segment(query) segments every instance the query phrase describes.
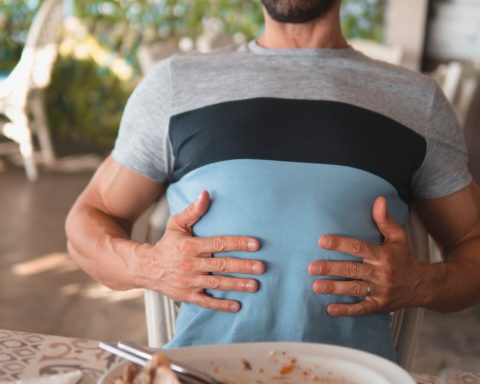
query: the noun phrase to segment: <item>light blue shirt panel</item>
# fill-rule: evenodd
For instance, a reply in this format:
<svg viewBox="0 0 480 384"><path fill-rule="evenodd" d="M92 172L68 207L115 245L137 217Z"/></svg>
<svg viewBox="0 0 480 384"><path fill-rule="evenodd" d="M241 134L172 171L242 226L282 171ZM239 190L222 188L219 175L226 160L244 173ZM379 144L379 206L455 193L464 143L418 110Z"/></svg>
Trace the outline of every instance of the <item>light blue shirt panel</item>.
<svg viewBox="0 0 480 384"><path fill-rule="evenodd" d="M183 304L178 319L176 335L168 347L197 344L207 344L270 340L323 342L354 347L376 353L391 359L395 358L389 331L389 315L378 314L358 317L333 318L327 314L326 307L333 302L351 303L360 300L349 296L319 295L313 293L311 286L315 278L307 274L307 266L313 260L361 261L357 258L342 253L323 250L317 245L321 234L334 234L355 237L377 244L381 242L381 236L373 221L371 211L375 199L381 195L387 198L390 212L397 222L404 225L408 216L408 207L399 197L393 186L381 178L368 172L345 166L245 159L224 161L207 165L192 171L167 189L171 214L178 213L195 200L203 190L209 190L212 202L209 211L194 227L194 233L199 237L219 235L252 235L261 241L261 249L256 253L234 252L216 255L261 259L267 267L264 275L254 277L261 283L257 293L245 293L226 291L210 291L214 297L239 300L243 307L236 315L208 310L189 304Z"/></svg>

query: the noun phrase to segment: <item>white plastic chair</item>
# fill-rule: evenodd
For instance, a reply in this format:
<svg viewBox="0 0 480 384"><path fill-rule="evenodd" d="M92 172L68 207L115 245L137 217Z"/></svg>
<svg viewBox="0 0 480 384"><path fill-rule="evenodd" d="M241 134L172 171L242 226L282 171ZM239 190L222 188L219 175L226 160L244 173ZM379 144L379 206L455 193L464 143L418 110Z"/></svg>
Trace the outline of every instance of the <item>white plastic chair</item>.
<svg viewBox="0 0 480 384"><path fill-rule="evenodd" d="M144 294L148 340L149 346L158 348L165 344L173 338L176 322L176 317L178 310L178 305L171 299L157 292L146 289ZM140 240L143 233L143 240L153 244L159 241L165 231L169 215L169 211L166 197L164 194L159 201L137 220L132 231L132 239Z"/></svg>
<svg viewBox="0 0 480 384"><path fill-rule="evenodd" d="M20 60L8 77L0 83L0 112L6 115L11 122L4 123L0 132L19 146L20 151L23 158L27 178L31 181L35 181L38 176L37 167L34 158L34 152L32 138L34 132L38 137L41 154L45 163L50 165L54 160L54 154L49 134L44 111L42 90L49 84L53 65L57 55L56 43L58 32L63 20L63 0L45 0L36 14L29 30L25 46L22 52ZM12 153L10 143L3 143L0 149L0 153ZM28 116L32 114L33 120Z"/></svg>
<svg viewBox="0 0 480 384"><path fill-rule="evenodd" d="M472 107L474 96L479 85L479 71L470 63L462 63L453 61L448 64L441 65L431 74L437 81L443 92L455 111L462 128L464 125Z"/></svg>
<svg viewBox="0 0 480 384"><path fill-rule="evenodd" d="M454 61L448 64L439 66L432 75L436 79L440 86L448 101L453 105L461 84L462 75L464 70L462 64Z"/></svg>
<svg viewBox="0 0 480 384"><path fill-rule="evenodd" d="M352 39L347 42L355 49L359 51L365 55L373 59L383 61L392 64L398 65L402 65L404 60L405 54L404 50L401 46L395 45L391 46L378 43L374 41L363 39Z"/></svg>
<svg viewBox="0 0 480 384"><path fill-rule="evenodd" d="M178 305L172 300L154 291L145 290L145 302L148 342L151 347L159 348L173 338L178 310ZM392 337L397 353L400 365L407 370L411 369L423 321L424 313L424 308L406 308L393 313L391 327ZM411 247L419 262L424 263L430 262L429 251L428 235L422 223L414 211L412 211L407 227L407 231ZM168 218L168 207L164 196L151 215L147 238L147 242L156 243L164 233L166 222Z"/></svg>
<svg viewBox="0 0 480 384"><path fill-rule="evenodd" d="M425 310L424 308L405 308L393 313L391 327L392 337L396 350L399 363L406 371L411 371L422 327ZM418 262L423 263L431 263L428 233L415 211L412 210L407 225L407 232L411 249Z"/></svg>

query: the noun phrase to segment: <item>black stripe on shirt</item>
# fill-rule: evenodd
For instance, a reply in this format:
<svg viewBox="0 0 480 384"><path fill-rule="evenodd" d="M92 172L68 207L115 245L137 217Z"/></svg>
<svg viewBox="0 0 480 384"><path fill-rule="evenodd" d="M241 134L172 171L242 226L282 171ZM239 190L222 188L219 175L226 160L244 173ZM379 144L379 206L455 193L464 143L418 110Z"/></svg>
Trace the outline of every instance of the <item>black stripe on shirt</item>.
<svg viewBox="0 0 480 384"><path fill-rule="evenodd" d="M343 165L357 168L374 174L384 179L394 186L403 200L410 203L411 176L422 164L426 154L426 142L424 138L412 130L388 117L372 111L341 102L269 98L256 98L215 104L189 111L173 116L170 121L169 133L174 153L175 163L172 181L177 181L189 172L205 165L220 161L238 159L259 159L298 162Z"/></svg>

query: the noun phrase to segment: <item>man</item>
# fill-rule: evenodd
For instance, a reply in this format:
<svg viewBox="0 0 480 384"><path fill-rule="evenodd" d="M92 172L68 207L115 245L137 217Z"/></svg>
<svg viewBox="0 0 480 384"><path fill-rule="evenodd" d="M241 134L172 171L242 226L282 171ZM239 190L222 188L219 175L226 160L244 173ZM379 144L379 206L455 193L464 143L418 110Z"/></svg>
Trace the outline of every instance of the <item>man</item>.
<svg viewBox="0 0 480 384"><path fill-rule="evenodd" d="M441 311L458 311L479 301L480 231L475 189L467 169L464 143L452 111L433 79L370 59L350 48L341 33L339 20L340 0L264 0L266 28L257 42L204 55L179 55L159 63L155 71L140 84L128 102L114 150L74 205L66 223L71 255L86 272L113 289L145 288L155 290L183 303L171 347L199 344L270 340L324 342L355 347L395 360L389 329L389 312L403 307L422 306ZM433 265L419 265L410 251L403 227L413 204L444 252L448 261ZM166 190L172 215L163 238L155 245L136 243L128 239L133 221Z"/></svg>

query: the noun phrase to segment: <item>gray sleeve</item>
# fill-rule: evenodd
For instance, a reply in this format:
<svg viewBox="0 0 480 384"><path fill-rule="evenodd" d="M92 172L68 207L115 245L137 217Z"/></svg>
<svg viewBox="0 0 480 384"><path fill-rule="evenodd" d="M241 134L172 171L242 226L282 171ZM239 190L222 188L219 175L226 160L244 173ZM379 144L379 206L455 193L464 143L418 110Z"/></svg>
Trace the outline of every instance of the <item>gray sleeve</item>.
<svg viewBox="0 0 480 384"><path fill-rule="evenodd" d="M413 193L415 198L437 198L447 196L469 185L472 179L468 169L468 159L464 137L457 118L450 104L439 87L436 84L430 109L428 114L426 132L427 150L424 162L413 178Z"/></svg>
<svg viewBox="0 0 480 384"><path fill-rule="evenodd" d="M138 85L127 102L122 118L119 131L112 154L114 160L138 173L156 181L165 182L171 173L173 162L171 146L168 134L172 94L172 87L170 73L170 60L168 59L159 63Z"/></svg>

